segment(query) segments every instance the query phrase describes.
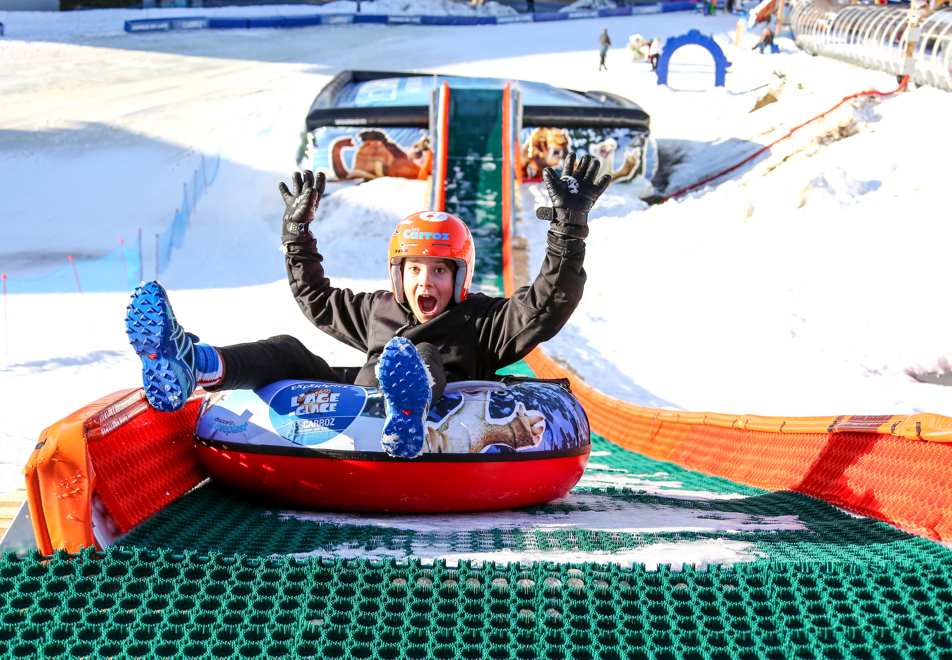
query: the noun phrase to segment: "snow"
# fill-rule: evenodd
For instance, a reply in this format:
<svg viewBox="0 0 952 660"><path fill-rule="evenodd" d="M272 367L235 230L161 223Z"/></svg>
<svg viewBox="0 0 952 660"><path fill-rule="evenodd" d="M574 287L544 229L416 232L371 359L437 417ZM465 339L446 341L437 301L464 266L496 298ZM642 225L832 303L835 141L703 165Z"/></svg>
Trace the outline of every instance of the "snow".
<svg viewBox="0 0 952 660"><path fill-rule="evenodd" d="M663 562L678 571L682 565L730 564L754 560L763 555L754 543L728 538L733 532L807 531L806 527L793 515L763 517L720 511L713 515L711 511L625 501L597 494L574 492L552 504L562 507L579 507L583 510L532 513L507 511L446 515L358 514L285 510L277 512L282 520L290 519L327 525L369 526L403 532L387 546L370 547L352 542L294 555L298 557L329 555L348 558L379 559L385 557L405 558L410 556L428 560L440 558L452 564L469 559L502 563L528 563L539 561L615 563L625 566L642 563L651 571ZM637 547L620 547L611 552L507 547L499 549L462 550L485 533L492 539L499 531L505 547L507 532L519 531L531 542L533 534L576 529L614 533L653 534L668 532L723 533L727 538L671 542L661 541ZM398 548L413 531L410 552Z"/></svg>
<svg viewBox="0 0 952 660"><path fill-rule="evenodd" d="M506 511L445 515L362 514L283 510L278 515L282 518L325 524L370 526L389 529L410 530L421 533L469 533L487 530L517 530L525 533L580 529L618 533L651 533L685 531L698 533L713 532L803 531L808 529L794 516L757 517L741 513L719 512L714 516L709 510L689 509L625 501L605 496L586 493L571 493L565 498L556 500L551 504L579 506L582 510L546 514Z"/></svg>
<svg viewBox="0 0 952 660"><path fill-rule="evenodd" d="M754 561L765 556L754 543L721 538L679 542L660 541L637 548L621 549L614 552L569 550L520 550L512 549L453 552L443 544L415 540L409 553L402 549L358 547L356 543L344 543L334 547L303 553L291 553L293 557L304 560L310 557L337 557L345 559L357 559L378 560L390 557L397 559L420 558L426 563L440 558L449 566L458 566L462 561L494 562L498 565L515 564L530 565L534 562L557 562L570 564L595 563L604 565L612 563L625 567L642 564L646 570L653 571L663 564L675 571L682 570L683 566L690 565L702 570L709 565L729 566L737 563Z"/></svg>
<svg viewBox="0 0 952 660"><path fill-rule="evenodd" d="M278 237L282 205L276 189L294 167L304 116L317 91L341 69L384 69L522 78L578 89L603 89L634 99L652 116L653 133L667 157L680 160L669 173L668 193L719 172L857 91L895 89L894 77L798 52L790 40L780 39L781 55L763 55L729 45L737 18L684 13L476 27L354 25L283 30L244 30L125 34L123 20L171 15L250 15L348 10L343 2L322 6L248 7L201 10L103 10L62 13L0 12L7 34L0 42L0 270L15 278L38 277L63 264L67 254L99 256L143 230L146 276L154 272L153 236L168 226L181 200L181 188L205 157L222 156L218 178L199 205L183 246L162 278L184 327L219 346L288 332L334 364L359 364L362 356L308 326L287 289ZM616 185L592 212L585 298L569 324L545 349L602 391L636 404L739 414L787 415L952 413L952 390L913 381L906 369L929 369L948 360L952 307L944 303L945 259L952 236L937 159L949 153L951 136L934 118L950 114L952 96L921 87L903 95L852 100L730 175L666 204L649 207ZM139 364L122 331L126 294L8 295L0 393L0 493L12 490L41 430L89 401L139 383ZM425 184L410 181L377 181L341 191L323 202L315 231L335 283L359 290L389 287L384 255L390 230L399 219L426 206ZM715 37L733 63L725 87L714 89L711 56L695 46L673 56L668 87L658 87L647 64L630 62L630 51L616 46L608 54L609 71L597 72L597 36L605 26L618 44L632 33L665 38L696 29ZM532 270L541 261L545 226L534 218L534 206L546 202L541 186L523 185L518 232L529 239ZM447 13L468 8L413 0L377 12ZM639 477L592 469L586 480L628 480L637 487ZM768 92L777 100L751 111Z"/></svg>

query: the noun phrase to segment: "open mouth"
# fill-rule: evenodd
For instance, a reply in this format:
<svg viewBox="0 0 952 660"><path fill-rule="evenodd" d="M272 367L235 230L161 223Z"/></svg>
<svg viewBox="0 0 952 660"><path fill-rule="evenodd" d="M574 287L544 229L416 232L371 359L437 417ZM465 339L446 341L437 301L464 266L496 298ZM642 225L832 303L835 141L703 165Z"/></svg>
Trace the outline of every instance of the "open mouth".
<svg viewBox="0 0 952 660"><path fill-rule="evenodd" d="M428 295L421 295L417 297L417 303L421 312L426 315L432 314L437 309L437 300L435 297Z"/></svg>

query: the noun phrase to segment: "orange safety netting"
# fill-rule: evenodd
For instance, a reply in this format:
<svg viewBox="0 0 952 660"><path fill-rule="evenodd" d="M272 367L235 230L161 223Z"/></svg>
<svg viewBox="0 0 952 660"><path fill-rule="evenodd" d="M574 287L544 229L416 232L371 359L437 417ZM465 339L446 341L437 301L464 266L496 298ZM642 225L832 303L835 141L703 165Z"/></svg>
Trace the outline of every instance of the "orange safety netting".
<svg viewBox="0 0 952 660"><path fill-rule="evenodd" d="M890 416L774 417L663 410L626 403L598 391L536 349L524 359L538 378L567 378L586 411L593 431L626 449L710 475L769 490L791 490L813 496L856 513L881 519L935 539L952 540L952 445L952 419L932 414ZM512 294L511 260L504 261L506 294ZM516 149L507 157L518 158Z"/></svg>
<svg viewBox="0 0 952 660"><path fill-rule="evenodd" d="M172 413L157 411L145 405L143 412L111 431L96 437L91 428L87 433L88 451L97 475L96 493L121 532L125 533L201 482L206 477L199 466L193 434L202 396L194 394L183 409Z"/></svg>
<svg viewBox="0 0 952 660"><path fill-rule="evenodd" d="M952 540L952 445L952 419L935 415L784 418L682 412L648 408L616 400L592 388L536 349L525 359L538 378L569 378L573 391L588 414L592 430L626 449L708 474L723 477L739 483L772 490L791 490L814 496L851 511L890 522L931 538Z"/></svg>

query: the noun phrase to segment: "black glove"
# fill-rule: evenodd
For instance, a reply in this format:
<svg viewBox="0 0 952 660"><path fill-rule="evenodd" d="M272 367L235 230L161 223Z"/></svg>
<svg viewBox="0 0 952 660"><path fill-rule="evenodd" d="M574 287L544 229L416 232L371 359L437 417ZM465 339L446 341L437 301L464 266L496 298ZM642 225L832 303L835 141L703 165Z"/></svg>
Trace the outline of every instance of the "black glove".
<svg viewBox="0 0 952 660"><path fill-rule="evenodd" d="M601 163L589 155L583 156L575 168L576 155L573 151L565 157L561 178L550 166L543 171L543 179L552 202L552 207L544 207L537 209L537 217L554 223L554 228L558 227L557 233L576 238L585 238L588 233L587 223L588 213L598 198L607 188L611 182L611 176L607 174L595 181Z"/></svg>
<svg viewBox="0 0 952 660"><path fill-rule="evenodd" d="M315 177L309 169L303 175L299 172L293 172L292 177L292 184L293 192L288 190L287 186L283 182L279 184L279 190L286 204L286 210L283 217L282 238L282 245L301 241L309 236L309 224L314 218L320 199L324 192L326 179L324 174L320 173Z"/></svg>

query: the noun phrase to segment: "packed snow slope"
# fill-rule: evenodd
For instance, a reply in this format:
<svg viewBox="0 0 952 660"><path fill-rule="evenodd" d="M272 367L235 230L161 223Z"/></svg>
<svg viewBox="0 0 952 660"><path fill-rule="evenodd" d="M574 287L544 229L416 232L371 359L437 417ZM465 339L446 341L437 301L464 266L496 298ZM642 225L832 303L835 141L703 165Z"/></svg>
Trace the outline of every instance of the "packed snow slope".
<svg viewBox="0 0 952 660"><path fill-rule="evenodd" d="M201 155L221 154L221 168L163 278L182 325L218 346L290 332L336 365L359 364L363 357L308 326L287 289L279 243L280 199L276 185L290 176L306 111L318 90L341 69L382 69L521 78L577 89L602 89L626 96L645 107L668 166L662 185L669 193L724 169L855 91L896 87L893 77L797 52L789 40L772 57L729 45L736 18L685 13L500 26L440 27L364 25L297 29L124 34L122 20L148 16L136 10L0 14L6 33L0 48L0 270L12 278L40 277L65 263L66 255L97 257L142 231L146 278L154 273L154 236L169 225ZM923 87L898 96L852 101L733 174L678 200L650 208L619 185L609 189L591 215L586 296L571 322L545 349L597 388L637 404L722 412L788 415L952 413L952 389L913 381L906 370L934 368L948 359L952 311L945 298L950 230L942 170L933 164L952 150L952 136L936 118L952 115L952 96ZM0 493L20 484L19 471L43 428L96 397L139 384L139 363L122 333L126 294L65 294L6 296L4 360L0 378ZM314 227L329 275L339 285L363 290L387 287L386 247L394 223L427 205L423 182L379 179L326 197ZM691 29L714 35L732 62L726 88L713 88L713 61L699 46L681 49L674 55L668 86L659 87L647 63L633 63L624 45L631 33L664 39ZM532 213L546 199L540 185L524 185L517 231L527 240L531 273L542 259L545 226ZM614 41L606 71L598 72L597 35L606 26ZM301 10L270 7L231 9L234 14Z"/></svg>

